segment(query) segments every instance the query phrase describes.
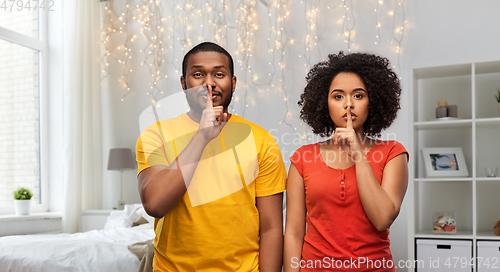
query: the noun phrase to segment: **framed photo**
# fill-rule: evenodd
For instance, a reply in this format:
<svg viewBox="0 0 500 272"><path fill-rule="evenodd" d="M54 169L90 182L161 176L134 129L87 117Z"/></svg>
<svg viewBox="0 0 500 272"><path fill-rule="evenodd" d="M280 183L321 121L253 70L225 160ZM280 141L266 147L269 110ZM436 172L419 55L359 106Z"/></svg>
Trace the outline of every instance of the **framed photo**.
<svg viewBox="0 0 500 272"><path fill-rule="evenodd" d="M469 176L463 153L462 148L458 147L454 147L452 148L422 148L421 151L422 156L425 167L426 177L467 177Z"/></svg>

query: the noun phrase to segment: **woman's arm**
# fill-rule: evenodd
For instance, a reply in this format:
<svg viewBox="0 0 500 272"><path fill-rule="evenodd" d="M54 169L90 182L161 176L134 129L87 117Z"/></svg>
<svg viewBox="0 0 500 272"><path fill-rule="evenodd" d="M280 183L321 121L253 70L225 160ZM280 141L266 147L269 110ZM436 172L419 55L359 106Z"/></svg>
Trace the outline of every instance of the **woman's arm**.
<svg viewBox="0 0 500 272"><path fill-rule="evenodd" d="M358 138L352 124L351 112L348 109L346 128L337 127L332 138L337 146L351 157L356 166L356 177L360 199L364 210L371 223L380 231L382 231L390 227L398 215L407 188L408 180L407 154L403 153L391 159L386 165L383 171L381 184L379 184L363 152ZM364 137L363 133L358 133L359 138Z"/></svg>
<svg viewBox="0 0 500 272"><path fill-rule="evenodd" d="M286 219L284 245L284 256L283 258L284 272L300 271L300 262L302 253L302 249L306 227L306 216L305 193L304 182L302 177L293 163L292 163L289 170L286 194Z"/></svg>
<svg viewBox="0 0 500 272"><path fill-rule="evenodd" d="M363 208L369 220L380 232L390 227L400 212L400 208L408 185L408 177L407 154L403 153L388 161L383 171L381 186L377 181L371 168L365 157L356 161L356 175L359 194Z"/></svg>

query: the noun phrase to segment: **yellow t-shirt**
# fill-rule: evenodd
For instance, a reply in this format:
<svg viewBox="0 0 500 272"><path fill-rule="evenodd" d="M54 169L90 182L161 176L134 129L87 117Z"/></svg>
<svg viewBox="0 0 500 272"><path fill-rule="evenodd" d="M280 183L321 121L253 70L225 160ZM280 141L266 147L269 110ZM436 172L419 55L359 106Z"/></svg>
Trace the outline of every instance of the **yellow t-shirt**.
<svg viewBox="0 0 500 272"><path fill-rule="evenodd" d="M209 143L203 153L186 193L174 209L162 218L155 220L155 256L153 264L155 271L259 271L259 217L255 198L284 192L286 185L286 171L278 145L270 133L258 126L236 115L232 115L220 135ZM156 165L169 165L187 145L200 126L185 113L178 117L154 123L143 132L137 141L136 150L138 166L138 173L147 168Z"/></svg>

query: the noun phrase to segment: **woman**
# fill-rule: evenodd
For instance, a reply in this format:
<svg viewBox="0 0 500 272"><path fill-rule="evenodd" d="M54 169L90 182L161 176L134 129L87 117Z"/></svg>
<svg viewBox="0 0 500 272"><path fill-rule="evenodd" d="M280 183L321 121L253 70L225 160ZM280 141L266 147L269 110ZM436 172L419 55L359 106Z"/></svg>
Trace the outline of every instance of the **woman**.
<svg viewBox="0 0 500 272"><path fill-rule="evenodd" d="M346 55L341 52L329 56L328 60L315 65L306 77L307 84L298 104L302 106L301 117L312 129L315 134L332 137L324 142L302 146L292 155L287 184L287 209L284 254L284 271L396 271L390 249L389 228L398 215L407 188L408 176L408 152L399 142L376 140L382 130L388 128L396 117L399 106L401 90L397 76L389 67L389 61L385 58L369 54L355 53Z"/></svg>

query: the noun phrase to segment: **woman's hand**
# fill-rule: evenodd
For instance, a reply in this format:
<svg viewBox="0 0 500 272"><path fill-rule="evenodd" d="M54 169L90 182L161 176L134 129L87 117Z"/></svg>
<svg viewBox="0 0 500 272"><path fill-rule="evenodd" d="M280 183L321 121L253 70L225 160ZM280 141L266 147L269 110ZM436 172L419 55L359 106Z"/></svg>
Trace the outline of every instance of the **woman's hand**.
<svg viewBox="0 0 500 272"><path fill-rule="evenodd" d="M361 147L358 143L356 134L352 124L352 117L349 108L347 114L347 124L346 128L337 127L332 137L334 144L351 157L355 163L362 159L363 155Z"/></svg>

